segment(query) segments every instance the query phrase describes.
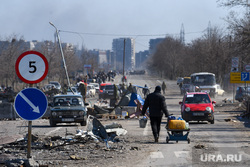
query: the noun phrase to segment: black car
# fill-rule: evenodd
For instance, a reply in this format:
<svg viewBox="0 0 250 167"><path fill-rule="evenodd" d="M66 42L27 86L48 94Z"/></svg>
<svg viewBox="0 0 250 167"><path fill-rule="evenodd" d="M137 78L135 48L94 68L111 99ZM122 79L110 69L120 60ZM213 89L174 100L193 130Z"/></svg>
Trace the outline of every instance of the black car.
<svg viewBox="0 0 250 167"><path fill-rule="evenodd" d="M240 102L244 101L243 100L243 99L250 98L250 87L248 86L249 87L239 86L241 87L237 87L235 98L237 100Z"/></svg>
<svg viewBox="0 0 250 167"><path fill-rule="evenodd" d="M50 117L50 125L52 126L56 126L57 123L80 123L82 127L83 126L86 126L87 114L87 110L86 105L88 105L88 103L84 103L83 99L81 95L57 95L53 97L53 102L49 104L51 110Z"/></svg>

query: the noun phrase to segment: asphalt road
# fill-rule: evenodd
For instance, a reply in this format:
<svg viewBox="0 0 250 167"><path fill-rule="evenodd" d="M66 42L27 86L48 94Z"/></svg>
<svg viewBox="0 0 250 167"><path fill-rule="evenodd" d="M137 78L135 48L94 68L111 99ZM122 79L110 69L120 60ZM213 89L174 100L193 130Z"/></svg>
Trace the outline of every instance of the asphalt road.
<svg viewBox="0 0 250 167"><path fill-rule="evenodd" d="M159 143L155 145L155 151L150 153L140 164L139 166L174 166L172 167L181 166L246 166L250 166L250 153L248 150L250 142L249 139L249 125L248 120L237 120L241 117L234 117L239 115L239 112L235 111L226 111L231 109L230 104L226 104L222 102L225 98L232 99L232 94L228 94L223 97L219 96L212 100L217 101L217 105L215 108L215 124L211 124L206 122L196 123L198 122L190 122L190 129L189 137L192 141L189 145L187 141L179 141L177 144L176 141L169 141L169 144L166 144L166 136L168 136L167 132L165 129L166 119L163 119ZM180 116L180 108L179 103L182 99L179 89L175 81L163 80L167 83L166 101L169 112L176 116ZM130 75L127 80L133 84L144 85L146 82L153 92L155 85L162 85L163 79L159 78L154 78L146 76L141 77ZM148 122L146 127L143 131L143 135L147 136L152 134L149 122ZM227 117L233 120L233 121L226 122ZM226 107L219 107L222 105Z"/></svg>
<svg viewBox="0 0 250 167"><path fill-rule="evenodd" d="M248 120L239 120L239 117L234 117L240 114L238 111L231 111L231 105L227 104L226 107L220 107L222 100L227 97L218 97L214 99L218 102L215 108L215 124L204 122L197 123L197 122L190 123L190 129L189 137L191 141L189 145L187 141L179 141L177 144L176 141L171 141L167 144L166 142L167 132L165 128L166 122L166 118L163 118L160 136L159 143L153 145L149 152L140 161L130 162L130 166L166 166L170 167L183 166L241 166L250 166L249 135L250 133ZM40 136L62 136L68 133L75 134L77 129L81 129L85 130L85 128L77 124L66 125L54 127L50 127L48 119L40 119L38 120L32 121L32 134L36 134ZM0 121L0 130L1 142L11 141L14 136L21 136L28 132L27 121L19 120L13 121ZM166 101L169 112L176 116L180 116L180 108L179 103L182 99L179 89L175 81L164 80L167 84ZM133 136L143 136L151 142L153 142L153 138L149 121L148 122L145 128L139 128L139 122L135 119L120 121L129 134ZM151 92L153 91L155 86L160 85L164 79L145 75L128 75L128 83L144 86L146 84L151 88ZM92 104L95 103L97 99L93 98L87 100ZM121 76L117 76L115 82L119 84ZM226 122L226 118L232 119L232 121ZM231 99L232 95L228 95L228 98ZM123 164L122 166L127 166Z"/></svg>

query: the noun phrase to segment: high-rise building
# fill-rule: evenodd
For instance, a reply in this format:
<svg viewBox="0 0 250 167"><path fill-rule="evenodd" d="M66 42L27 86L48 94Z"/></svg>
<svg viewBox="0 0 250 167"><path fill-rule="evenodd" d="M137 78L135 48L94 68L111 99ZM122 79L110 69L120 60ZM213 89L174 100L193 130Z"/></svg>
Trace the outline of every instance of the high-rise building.
<svg viewBox="0 0 250 167"><path fill-rule="evenodd" d="M154 54L157 48L158 44L159 44L166 38L158 38L154 39L150 39L149 44L149 53L150 55Z"/></svg>
<svg viewBox="0 0 250 167"><path fill-rule="evenodd" d="M132 38L120 38L116 39L113 39L112 46L112 48L114 56L115 62L115 69L117 70L121 70L123 69L123 65L124 47L124 41L125 43L125 58L124 69L127 70L133 69L135 65L135 48L134 39Z"/></svg>
<svg viewBox="0 0 250 167"><path fill-rule="evenodd" d="M147 59L149 56L149 51L147 50L143 51L139 51L141 52L136 53L135 57L136 59L135 58L136 62L135 60L136 64L135 62L135 67L137 67L137 69L145 69L145 68L144 64Z"/></svg>

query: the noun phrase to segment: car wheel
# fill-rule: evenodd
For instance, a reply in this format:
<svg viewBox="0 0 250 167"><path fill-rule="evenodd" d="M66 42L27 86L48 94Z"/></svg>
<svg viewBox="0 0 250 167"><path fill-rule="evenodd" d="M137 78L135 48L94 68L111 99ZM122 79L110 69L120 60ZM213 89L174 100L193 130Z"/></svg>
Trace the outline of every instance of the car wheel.
<svg viewBox="0 0 250 167"><path fill-rule="evenodd" d="M85 115L84 119L85 120L80 123L82 127L83 126L86 126L87 122L86 117Z"/></svg>
<svg viewBox="0 0 250 167"><path fill-rule="evenodd" d="M214 117L213 120L210 121L211 124L214 124Z"/></svg>
<svg viewBox="0 0 250 167"><path fill-rule="evenodd" d="M50 125L51 127L55 127L56 126L56 122L54 122L51 118L50 120Z"/></svg>

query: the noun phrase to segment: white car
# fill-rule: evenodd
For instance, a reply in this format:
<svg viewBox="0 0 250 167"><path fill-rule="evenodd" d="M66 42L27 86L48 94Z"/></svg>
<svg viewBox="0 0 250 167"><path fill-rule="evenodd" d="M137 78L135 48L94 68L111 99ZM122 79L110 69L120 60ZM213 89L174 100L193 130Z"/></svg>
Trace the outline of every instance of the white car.
<svg viewBox="0 0 250 167"><path fill-rule="evenodd" d="M50 81L49 84L54 84L56 89L60 90L61 88L61 86L59 82L57 81Z"/></svg>
<svg viewBox="0 0 250 167"><path fill-rule="evenodd" d="M90 83L87 85L93 85L96 90L96 93L99 93L100 89L99 84L97 83Z"/></svg>
<svg viewBox="0 0 250 167"><path fill-rule="evenodd" d="M224 96L225 92L223 89L222 90L219 84L216 84L216 94L222 96Z"/></svg>
<svg viewBox="0 0 250 167"><path fill-rule="evenodd" d="M87 85L87 97L95 97L96 91L95 87L92 85Z"/></svg>

